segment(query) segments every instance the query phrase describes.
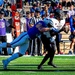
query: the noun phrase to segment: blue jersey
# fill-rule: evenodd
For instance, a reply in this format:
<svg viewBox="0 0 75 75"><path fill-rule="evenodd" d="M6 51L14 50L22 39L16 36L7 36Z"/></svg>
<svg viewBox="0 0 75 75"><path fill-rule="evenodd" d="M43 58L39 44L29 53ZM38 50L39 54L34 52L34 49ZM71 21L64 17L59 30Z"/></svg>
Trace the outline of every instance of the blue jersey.
<svg viewBox="0 0 75 75"><path fill-rule="evenodd" d="M38 30L38 28L47 27L46 23L44 21L40 21L36 23L33 27L28 30L28 34L31 39L33 39L37 37L39 35L40 35L41 32Z"/></svg>
<svg viewBox="0 0 75 75"><path fill-rule="evenodd" d="M73 16L71 16L70 19L70 25L71 31L72 33L75 29L75 23L74 25L75 21L73 18Z"/></svg>

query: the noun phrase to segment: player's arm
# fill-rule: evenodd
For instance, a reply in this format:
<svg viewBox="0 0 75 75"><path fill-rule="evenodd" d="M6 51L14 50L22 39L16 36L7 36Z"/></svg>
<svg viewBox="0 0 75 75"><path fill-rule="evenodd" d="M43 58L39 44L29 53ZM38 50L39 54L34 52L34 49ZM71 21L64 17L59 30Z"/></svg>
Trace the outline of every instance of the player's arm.
<svg viewBox="0 0 75 75"><path fill-rule="evenodd" d="M50 28L48 27L41 27L37 29L41 32L45 32L50 31Z"/></svg>
<svg viewBox="0 0 75 75"><path fill-rule="evenodd" d="M55 28L51 27L42 27L37 29L42 32L53 31L53 32L58 33L60 31Z"/></svg>

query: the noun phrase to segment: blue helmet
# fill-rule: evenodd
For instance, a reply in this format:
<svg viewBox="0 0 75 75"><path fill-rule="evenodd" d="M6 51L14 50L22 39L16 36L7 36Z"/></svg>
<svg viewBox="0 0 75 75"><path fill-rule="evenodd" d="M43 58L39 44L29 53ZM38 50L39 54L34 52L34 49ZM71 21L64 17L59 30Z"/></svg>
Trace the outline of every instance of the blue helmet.
<svg viewBox="0 0 75 75"><path fill-rule="evenodd" d="M53 23L51 19L49 18L45 18L44 20L45 24L49 27L52 27L53 25Z"/></svg>

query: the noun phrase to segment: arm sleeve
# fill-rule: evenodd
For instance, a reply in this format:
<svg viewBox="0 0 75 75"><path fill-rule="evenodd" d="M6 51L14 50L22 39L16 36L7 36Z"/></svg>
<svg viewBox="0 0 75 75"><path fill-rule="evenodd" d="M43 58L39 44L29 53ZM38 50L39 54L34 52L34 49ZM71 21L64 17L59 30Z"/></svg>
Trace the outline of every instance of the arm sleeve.
<svg viewBox="0 0 75 75"><path fill-rule="evenodd" d="M71 31L72 33L75 29L73 26L73 19L74 18L70 17L70 25Z"/></svg>

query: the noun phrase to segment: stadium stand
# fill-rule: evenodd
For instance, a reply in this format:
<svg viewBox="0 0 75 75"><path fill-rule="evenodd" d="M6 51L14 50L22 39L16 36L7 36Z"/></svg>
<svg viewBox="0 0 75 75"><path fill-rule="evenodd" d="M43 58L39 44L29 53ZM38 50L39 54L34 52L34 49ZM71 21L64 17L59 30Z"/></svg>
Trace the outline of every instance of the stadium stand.
<svg viewBox="0 0 75 75"><path fill-rule="evenodd" d="M71 34L69 30L69 33L67 35L65 32L61 32L61 38L60 45L60 49L66 54L67 54L69 49L70 49L70 44L69 35Z"/></svg>
<svg viewBox="0 0 75 75"><path fill-rule="evenodd" d="M70 32L67 34L63 32L61 32L61 38L60 45L60 49L66 54L67 54L70 46L70 43L69 38ZM33 7L28 5L30 4L26 3L27 4L23 6L23 8L25 12L30 10L30 7ZM66 12L69 10L67 9L68 10L63 10L65 13L66 16ZM4 17L7 19L12 18L10 17ZM60 0L61 2L63 1L61 0ZM43 48L42 47L42 49L43 49Z"/></svg>

